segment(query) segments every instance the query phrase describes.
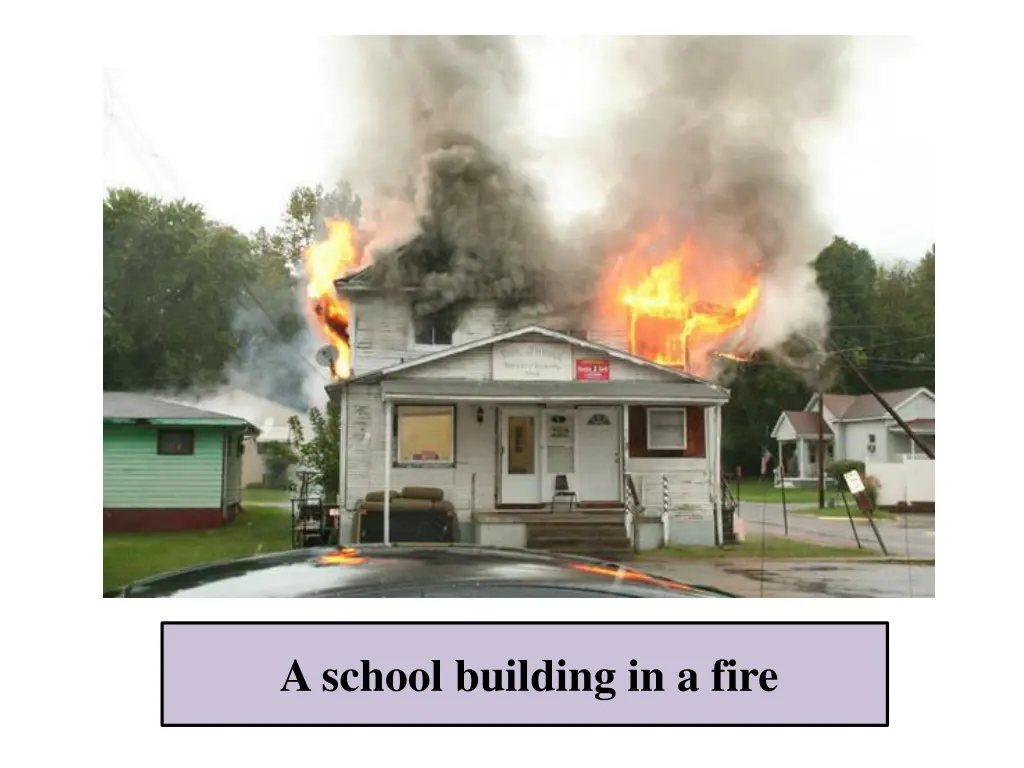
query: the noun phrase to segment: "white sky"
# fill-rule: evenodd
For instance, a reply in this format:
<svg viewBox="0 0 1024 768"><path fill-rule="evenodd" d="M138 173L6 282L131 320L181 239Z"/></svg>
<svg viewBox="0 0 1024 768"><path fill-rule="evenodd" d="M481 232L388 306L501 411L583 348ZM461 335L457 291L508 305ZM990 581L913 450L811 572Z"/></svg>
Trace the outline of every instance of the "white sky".
<svg viewBox="0 0 1024 768"><path fill-rule="evenodd" d="M217 49L193 51L189 60L162 61L159 54L130 68L107 69L104 133L104 186L131 186L162 196L184 196L203 205L210 216L249 232L262 225L272 229L279 222L291 189L302 184L333 183L338 158L348 151L339 93L316 73L328 71L320 47L307 41L285 41L273 48L258 42L221 42ZM931 63L920 43L889 39L863 44L843 121L813 151L822 211L836 233L860 243L879 258L919 258L934 240ZM582 115L578 101L565 100L563 88L551 88L550 71L585 82L586 74L566 60L548 70L548 90L537 90L538 128L555 137ZM565 190L565 208L582 207L585 201L570 199L572 180L554 179L555 189Z"/></svg>

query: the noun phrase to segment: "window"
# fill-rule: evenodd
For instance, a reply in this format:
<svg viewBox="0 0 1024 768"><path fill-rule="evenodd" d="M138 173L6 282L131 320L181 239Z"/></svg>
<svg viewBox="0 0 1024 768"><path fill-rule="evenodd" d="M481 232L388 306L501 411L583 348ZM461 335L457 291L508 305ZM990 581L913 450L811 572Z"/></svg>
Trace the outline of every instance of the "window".
<svg viewBox="0 0 1024 768"><path fill-rule="evenodd" d="M157 438L157 455L194 455L195 434L193 430L159 430Z"/></svg>
<svg viewBox="0 0 1024 768"><path fill-rule="evenodd" d="M651 450L681 450L686 448L686 409L650 408L647 411L647 448Z"/></svg>
<svg viewBox="0 0 1024 768"><path fill-rule="evenodd" d="M452 465L454 461L454 424L455 418L453 406L416 406L410 405L395 407L395 463L402 464Z"/></svg>
<svg viewBox="0 0 1024 768"><path fill-rule="evenodd" d="M414 318L414 341L416 345L431 346L447 346L453 343L454 323L447 313L437 313L437 314Z"/></svg>

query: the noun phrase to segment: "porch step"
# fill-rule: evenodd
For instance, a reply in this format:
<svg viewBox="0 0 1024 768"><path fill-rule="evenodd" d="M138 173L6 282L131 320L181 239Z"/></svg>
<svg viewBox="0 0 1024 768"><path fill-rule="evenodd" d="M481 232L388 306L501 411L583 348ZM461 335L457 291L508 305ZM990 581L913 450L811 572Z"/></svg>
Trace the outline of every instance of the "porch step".
<svg viewBox="0 0 1024 768"><path fill-rule="evenodd" d="M622 561L632 558L632 545L625 531L622 520L590 521L529 522L527 526L527 548L572 555L579 555L614 561Z"/></svg>

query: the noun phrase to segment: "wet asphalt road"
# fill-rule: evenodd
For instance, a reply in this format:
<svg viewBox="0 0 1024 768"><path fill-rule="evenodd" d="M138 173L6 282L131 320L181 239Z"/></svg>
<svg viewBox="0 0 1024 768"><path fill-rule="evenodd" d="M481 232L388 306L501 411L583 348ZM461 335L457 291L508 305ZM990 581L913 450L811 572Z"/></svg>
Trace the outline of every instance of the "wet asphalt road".
<svg viewBox="0 0 1024 768"><path fill-rule="evenodd" d="M898 563L831 561L769 561L763 564L753 561L715 562L681 561L637 562L644 571L686 583L710 586L747 598L767 597L832 598L931 598L935 597L934 566Z"/></svg>
<svg viewBox="0 0 1024 768"><path fill-rule="evenodd" d="M934 516L928 515L903 516L899 521L876 520L876 526L890 556L901 557L935 558ZM826 545L853 547L858 546L849 522L845 516L825 519L790 511L788 515L788 531L790 537ZM782 503L771 503L741 502L740 514L745 523L748 536L758 536L762 531L769 536L783 536L785 531L785 524ZM857 521L857 533L864 548L874 550L881 554L881 549L870 524L866 521Z"/></svg>

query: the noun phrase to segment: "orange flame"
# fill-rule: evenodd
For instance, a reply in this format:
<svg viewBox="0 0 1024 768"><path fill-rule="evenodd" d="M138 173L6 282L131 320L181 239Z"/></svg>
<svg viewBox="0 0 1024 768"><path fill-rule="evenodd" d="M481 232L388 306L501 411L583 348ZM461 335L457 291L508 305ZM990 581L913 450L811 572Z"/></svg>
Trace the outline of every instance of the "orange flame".
<svg viewBox="0 0 1024 768"><path fill-rule="evenodd" d="M761 289L757 269L725 256L699 252L688 238L666 247L661 245L669 234L664 224L638 237L629 251L615 259L604 281L605 293L602 303L604 312L625 312L630 352L658 363L700 375L707 375L712 356L716 355L742 359L740 354L723 353L714 351L732 332L741 327L758 305Z"/></svg>
<svg viewBox="0 0 1024 768"><path fill-rule="evenodd" d="M334 284L335 280L360 269L363 265L363 259L355 226L347 219L330 219L326 222L327 238L312 244L302 252L308 284L307 293L311 315L310 320L337 351L337 359L331 366L332 377L338 379L348 378L351 373L351 353L349 329L349 304L337 295Z"/></svg>

